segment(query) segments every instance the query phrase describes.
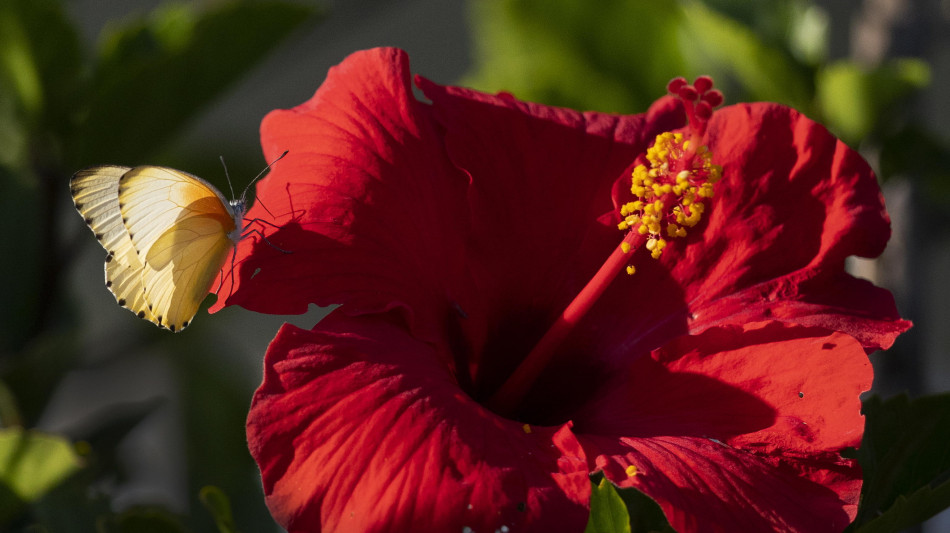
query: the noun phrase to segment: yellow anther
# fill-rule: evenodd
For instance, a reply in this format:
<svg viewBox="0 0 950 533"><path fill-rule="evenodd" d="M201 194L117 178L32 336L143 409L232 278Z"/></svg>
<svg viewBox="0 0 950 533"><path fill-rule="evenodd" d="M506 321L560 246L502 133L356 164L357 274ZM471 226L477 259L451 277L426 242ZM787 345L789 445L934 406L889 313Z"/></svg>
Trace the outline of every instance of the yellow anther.
<svg viewBox="0 0 950 533"><path fill-rule="evenodd" d="M703 199L713 197L713 184L721 178L722 167L712 164L712 155L705 146L700 146L691 153L690 140L680 133L665 132L657 136L655 142L646 151L647 164L636 165L631 174L631 192L636 199L622 205L620 209L622 220L617 226L622 230L635 230L647 238L646 247L654 258L659 258L667 244L665 238L684 238L687 234L687 227L692 227L700 222L705 207ZM623 253L629 253L630 245L622 244ZM628 267L628 274L634 268Z"/></svg>
<svg viewBox="0 0 950 533"><path fill-rule="evenodd" d="M629 253L631 249L631 245L627 242L625 241L621 243L621 248L624 254L625 253Z"/></svg>
<svg viewBox="0 0 950 533"><path fill-rule="evenodd" d="M629 465L625 470L626 475L629 477L633 477L639 473L638 469L637 467L633 465Z"/></svg>
<svg viewBox="0 0 950 533"><path fill-rule="evenodd" d="M526 424L523 424L522 428L525 433L528 434L532 433L531 427L529 424L525 423Z"/></svg>
<svg viewBox="0 0 950 533"><path fill-rule="evenodd" d="M632 265L628 265L626 268L626 273L629 275L633 275L636 271L635 267Z"/></svg>

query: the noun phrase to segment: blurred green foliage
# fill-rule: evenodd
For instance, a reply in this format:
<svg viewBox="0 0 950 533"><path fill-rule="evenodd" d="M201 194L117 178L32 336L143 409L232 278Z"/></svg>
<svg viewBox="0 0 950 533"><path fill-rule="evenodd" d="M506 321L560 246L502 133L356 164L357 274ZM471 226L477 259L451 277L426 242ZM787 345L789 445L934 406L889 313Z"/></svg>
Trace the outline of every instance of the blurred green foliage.
<svg viewBox="0 0 950 533"><path fill-rule="evenodd" d="M30 504L38 500L81 468L81 461L71 443L62 437L24 430L17 427L0 429L0 524L9 521Z"/></svg>
<svg viewBox="0 0 950 533"><path fill-rule="evenodd" d="M470 2L475 33L476 69L464 82L482 90L510 92L523 99L578 109L625 113L641 112L655 100L672 77L711 75L730 101L773 101L793 106L826 126L854 147L863 142L879 142L894 134L894 121L907 105L911 92L929 84L929 66L919 59L901 58L870 68L848 61L827 61L828 20L818 8L804 0L772 0L760 2L719 1L637 2L606 0L594 4L580 0L487 0Z"/></svg>
<svg viewBox="0 0 950 533"><path fill-rule="evenodd" d="M155 161L175 136L303 22L313 19L314 9L298 3L271 0L213 2L200 9L196 3L166 3L149 14L110 24L102 33L96 50L87 50L60 0L5 0L0 3L0 211L9 230L0 234L0 250L14 254L0 262L0 277L13 281L0 285L0 453L0 531L121 532L223 530L226 496L220 491L210 512L194 517L180 517L158 505L116 510L110 500L113 486L125 479L117 449L137 425L160 406L159 402L114 406L66 435L49 435L30 430L42 417L65 374L170 341L154 333L131 338L125 346L117 339L101 339L99 353L83 354L74 307L64 286L65 272L80 247L59 237L71 174L90 164ZM197 504L198 488L213 481L241 500L242 519L255 530L272 524L253 479L254 467L244 444L243 425L248 400L246 387L236 387L233 374L211 370L215 360L183 357L170 362L181 376L182 395L189 406L184 412L191 497ZM189 349L204 354L221 350L213 339L191 336Z"/></svg>

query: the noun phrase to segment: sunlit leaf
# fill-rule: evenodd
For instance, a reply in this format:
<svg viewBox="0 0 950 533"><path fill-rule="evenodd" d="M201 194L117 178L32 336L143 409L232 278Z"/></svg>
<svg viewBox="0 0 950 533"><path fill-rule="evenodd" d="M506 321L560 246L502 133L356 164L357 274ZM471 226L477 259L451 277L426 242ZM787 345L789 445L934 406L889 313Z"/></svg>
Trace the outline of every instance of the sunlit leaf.
<svg viewBox="0 0 950 533"><path fill-rule="evenodd" d="M62 437L18 428L0 429L0 521L8 519L24 505L35 501L62 482L81 468L81 461L70 442Z"/></svg>
<svg viewBox="0 0 950 533"><path fill-rule="evenodd" d="M618 493L614 485L603 476L598 483L592 481L590 507L591 515L584 533L630 533L630 518L623 500Z"/></svg>
<svg viewBox="0 0 950 533"><path fill-rule="evenodd" d="M592 489L591 502L591 515L585 533L631 532L636 533L656 532L661 533L675 533L657 502L645 494L633 488L619 488L604 477L602 473L597 473L591 476Z"/></svg>

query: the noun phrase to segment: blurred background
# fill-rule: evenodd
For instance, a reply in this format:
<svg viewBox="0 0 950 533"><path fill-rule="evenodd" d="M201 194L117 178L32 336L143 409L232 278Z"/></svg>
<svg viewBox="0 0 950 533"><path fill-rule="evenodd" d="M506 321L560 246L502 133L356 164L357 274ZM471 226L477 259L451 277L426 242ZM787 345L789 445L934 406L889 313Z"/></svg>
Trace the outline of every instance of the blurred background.
<svg viewBox="0 0 950 533"><path fill-rule="evenodd" d="M66 182L77 169L102 163L166 165L196 174L229 191L218 157L224 156L235 188L241 188L265 166L257 139L260 120L271 109L292 107L310 98L332 66L356 49L393 45L408 50L413 71L438 82L513 93L520 98L587 110L629 113L644 111L672 77L712 74L729 102L767 100L789 104L821 122L866 157L879 174L893 222L894 237L881 260L853 260L852 271L894 291L901 313L916 324L888 353L874 354L876 392L886 397L905 391L914 396L950 391L950 306L950 226L947 215L950 204L950 0L727 0L648 2L609 0L345 0L317 2L102 0L1 0L0 7L0 256L0 426L32 428L17 468L0 471L0 531L235 531L278 531L264 506L257 470L246 449L244 422L268 343L284 320L309 328L324 314L320 309L299 317L262 316L234 307L210 316L202 310L184 334L167 333L119 308L103 284L103 252L72 207ZM950 517L943 515L924 523L923 532L950 531ZM0 433L0 464L7 453Z"/></svg>

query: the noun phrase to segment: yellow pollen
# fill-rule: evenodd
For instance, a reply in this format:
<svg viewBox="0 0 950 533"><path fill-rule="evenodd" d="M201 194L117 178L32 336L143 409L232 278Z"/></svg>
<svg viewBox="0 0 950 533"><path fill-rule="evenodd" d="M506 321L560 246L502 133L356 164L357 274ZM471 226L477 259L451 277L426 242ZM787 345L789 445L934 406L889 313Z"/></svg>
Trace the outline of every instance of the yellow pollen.
<svg viewBox="0 0 950 533"><path fill-rule="evenodd" d="M626 473L628 477L633 477L639 473L637 467L633 465L629 465L625 470L625 474Z"/></svg>
<svg viewBox="0 0 950 533"><path fill-rule="evenodd" d="M523 431L527 434L531 434L532 431L530 425L526 423L522 426Z"/></svg>
<svg viewBox="0 0 950 533"><path fill-rule="evenodd" d="M702 201L713 196L713 184L721 179L722 167L712 164L712 153L703 145L690 154L690 140L680 133L665 132L658 135L653 145L647 149L646 156L648 164L637 165L632 172L631 191L636 199L621 206L620 213L624 220L617 225L621 231L634 230L647 237L646 246L653 258L659 258L667 244L665 239L684 238L687 234L686 228L696 226L701 220L705 205ZM625 254L629 251L629 247L624 247Z"/></svg>
<svg viewBox="0 0 950 533"><path fill-rule="evenodd" d="M624 253L629 253L631 246L630 244L626 242L622 242L621 244L621 248Z"/></svg>
<svg viewBox="0 0 950 533"><path fill-rule="evenodd" d="M632 275L635 274L636 270L636 268L632 265L628 265L626 268L626 272L628 275Z"/></svg>

